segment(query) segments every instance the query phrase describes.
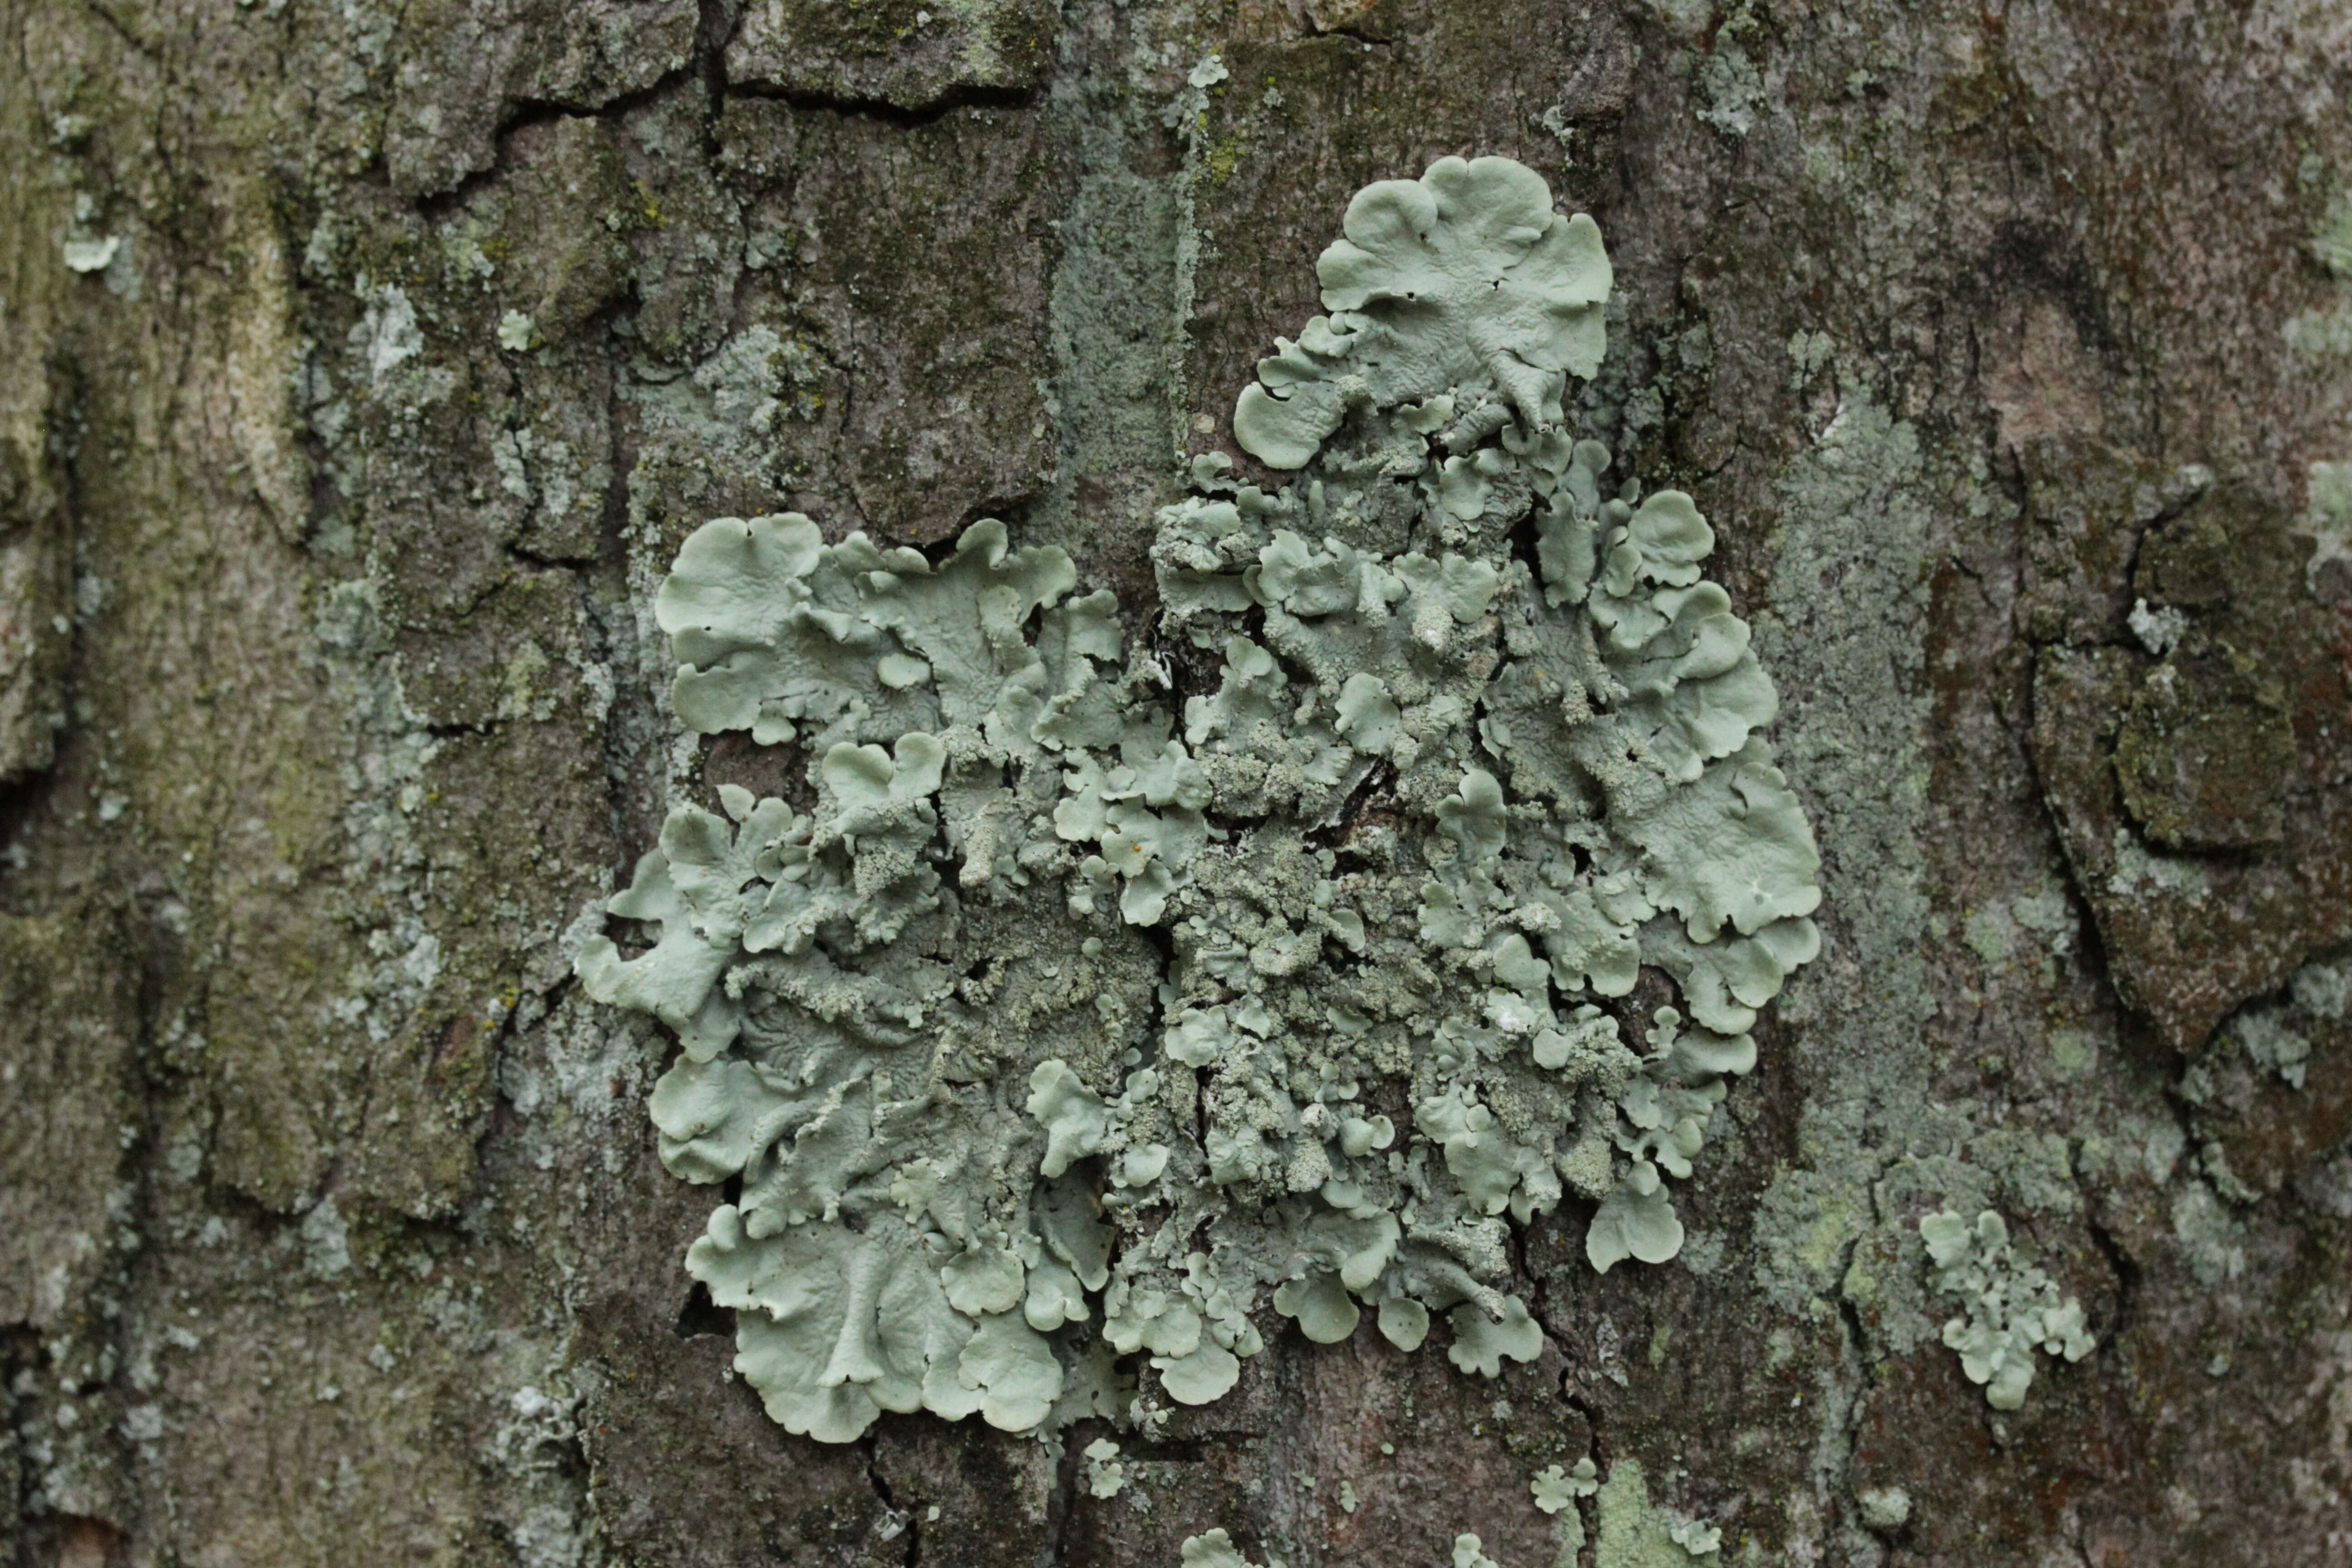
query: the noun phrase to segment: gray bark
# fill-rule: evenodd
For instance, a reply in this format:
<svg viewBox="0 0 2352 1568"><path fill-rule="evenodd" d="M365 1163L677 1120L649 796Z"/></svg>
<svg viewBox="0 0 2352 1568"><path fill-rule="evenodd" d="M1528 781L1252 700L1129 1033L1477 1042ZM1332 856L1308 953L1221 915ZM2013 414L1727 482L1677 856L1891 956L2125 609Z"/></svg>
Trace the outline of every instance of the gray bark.
<svg viewBox="0 0 2352 1568"><path fill-rule="evenodd" d="M0 5L0 1079L12 1092L0 1152L0 1559L30 1563L1175 1563L1183 1539L1223 1526L1254 1563L1439 1564L1465 1531L1504 1568L1550 1564L1563 1537L1527 1484L1549 1462L1638 1463L1654 1506L1719 1526L1725 1563L2165 1564L2352 1563L2352 1018L2324 984L2352 931L2352 484L2319 464L2352 462L2352 25L2331 5L1897 4L1045 0L638 0ZM1573 1212L1529 1226L1520 1262L1548 1349L1492 1384L1377 1339L1313 1347L1278 1318L1238 1392L1130 1456L1128 1490L1097 1500L1067 1448L908 1415L844 1448L788 1437L729 1373L729 1331L678 1266L709 1206L657 1164L644 1098L671 1044L576 991L577 925L649 844L668 800L782 782L755 747L675 748L649 591L701 521L784 509L919 544L993 514L1145 606L1153 509L1181 492L1182 454L1220 448L1252 363L1315 311L1313 262L1353 190L1450 153L1516 156L1601 224L1619 269L1610 360L1580 415L1647 484L1691 489L1717 523L1722 575L1784 695L1776 739L1822 844L1826 950L1761 1026L1764 1058L1689 1187L1681 1260L1592 1275ZM1993 1411L1948 1348L1916 1223L1935 1210L2001 1212L2097 1334L2079 1364L2042 1357L2022 1409ZM1681 1562L1619 1493L1576 1506L1601 1568ZM1186 75L1213 50L1229 70L1197 106Z"/></svg>

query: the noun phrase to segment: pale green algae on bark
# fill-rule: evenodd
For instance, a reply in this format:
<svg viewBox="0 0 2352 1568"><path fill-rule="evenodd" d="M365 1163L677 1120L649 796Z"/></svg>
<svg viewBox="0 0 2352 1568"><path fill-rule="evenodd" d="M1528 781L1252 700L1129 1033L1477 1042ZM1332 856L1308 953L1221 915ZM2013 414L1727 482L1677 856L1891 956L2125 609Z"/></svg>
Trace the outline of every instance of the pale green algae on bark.
<svg viewBox="0 0 2352 1568"><path fill-rule="evenodd" d="M1727 1080L1752 1069L1755 1014L1816 951L1817 850L1763 733L1777 700L1724 590L1702 575L1714 534L1688 496L1611 480L1608 452L1563 430L1562 394L1600 364L1611 268L1594 223L1556 215L1541 178L1507 159L1452 160L1360 192L1318 266L1326 310L1261 364L1234 416L1243 447L1295 479L1273 491L1197 459L1191 498L1160 512L1152 553L1161 606L1140 637L1055 547L1016 548L1000 522L973 524L945 560L822 533L800 515L714 520L687 540L656 606L679 664L671 700L686 730L794 748L807 808L722 787L723 815L681 805L609 911L617 921L578 961L592 996L660 1017L684 1047L652 1098L665 1163L688 1182L739 1184L686 1261L740 1326L738 1366L790 1430L847 1442L887 1408L1033 1430L1095 1414L1139 1421L1223 1395L1264 1342L1250 1312L1265 1300L1319 1342L1349 1336L1365 1313L1408 1351L1444 1315L1452 1362L1489 1377L1542 1343L1510 1280L1510 1232L1574 1194L1599 1204L1586 1240L1592 1267L1671 1258L1683 1240L1668 1183L1689 1175ZM1671 980L1680 1002L1635 1016L1626 1000L1644 966Z"/></svg>

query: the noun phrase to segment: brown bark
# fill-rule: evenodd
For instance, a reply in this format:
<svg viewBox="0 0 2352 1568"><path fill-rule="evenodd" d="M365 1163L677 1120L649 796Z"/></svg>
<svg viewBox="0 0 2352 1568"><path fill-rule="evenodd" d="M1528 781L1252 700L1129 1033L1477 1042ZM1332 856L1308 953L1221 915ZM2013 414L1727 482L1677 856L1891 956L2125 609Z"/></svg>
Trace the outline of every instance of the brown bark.
<svg viewBox="0 0 2352 1568"><path fill-rule="evenodd" d="M2352 1027L2306 980L2352 939L2352 506L2313 465L2352 462L2352 53L2339 6L2012 0L2003 5L1278 0L578 0L573 4L0 0L0 1067L14 1110L0 1145L1 1557L25 1563L1161 1563L1218 1525L1256 1563L1437 1564L1466 1531L1505 1568L1549 1564L1562 1537L1527 1484L1549 1462L1639 1463L1653 1503L1720 1526L1725 1563L2167 1564L2352 1563ZM1520 1264L1549 1346L1492 1384L1376 1338L1318 1348L1277 1317L1239 1390L1129 1457L1129 1489L1097 1500L1068 1449L911 1416L842 1449L786 1436L728 1373L727 1327L678 1267L707 1205L659 1168L643 1101L670 1043L578 994L566 935L649 843L670 795L784 777L750 747L675 750L648 596L682 537L709 516L784 509L917 544L995 514L1145 606L1153 509L1180 491L1181 453L1218 448L1252 363L1315 310L1313 262L1353 190L1451 153L1518 157L1608 236L1623 308L1579 417L1650 485L1690 489L1717 522L1719 569L1783 693L1782 760L1822 837L1827 949L1762 1026L1765 1057L1691 1186L1682 1260L1591 1275L1573 1213L1529 1227ZM1945 1346L1915 1226L1936 1208L2002 1211L2098 1335L2079 1365L2043 1357L2022 1410L1992 1412ZM1585 1563L1672 1563L1644 1522L1585 1501ZM2299 1083L2243 1044L2273 1023L2309 1045ZM1197 106L1186 75L1213 50L1228 71Z"/></svg>

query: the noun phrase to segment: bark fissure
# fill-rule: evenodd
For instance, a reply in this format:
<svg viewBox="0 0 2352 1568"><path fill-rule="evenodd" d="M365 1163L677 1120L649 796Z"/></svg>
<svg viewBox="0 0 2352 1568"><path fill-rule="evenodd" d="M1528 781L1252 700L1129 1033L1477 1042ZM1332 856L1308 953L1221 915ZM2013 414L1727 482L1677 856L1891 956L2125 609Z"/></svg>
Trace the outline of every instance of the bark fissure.
<svg viewBox="0 0 2352 1568"><path fill-rule="evenodd" d="M2347 67L2301 12L1869 5L1847 16L1396 0L1203 11L1159 3L761 4L762 45L734 0L170 9L24 3L0 27L0 715L23 689L64 716L48 762L0 784L0 1076L18 1113L0 1148L0 1561L44 1563L491 1557L540 1568L631 1563L1166 1563L1213 1527L1291 1563L1426 1568L1466 1529L1507 1568L1553 1560L1528 1479L1573 1440L1645 1470L1653 1519L1612 1507L1612 1553L1676 1511L1726 1520L1726 1562L2341 1563L2352 1042L2292 993L2324 999L2352 929L2341 648L2352 588L2323 550L2351 405L2352 287L2335 257L2352 166ZM647 594L694 525L785 510L928 547L992 512L1118 589L1131 640L1196 680L1214 659L1158 640L1149 539L1187 456L1234 447L1229 410L1257 362L1318 310L1315 263L1355 190L1444 153L1514 155L1604 226L1621 285L1609 358L1568 416L1648 489L1690 489L1722 531L1733 598L1780 687L1783 757L1857 910L1770 1025L1738 1133L1707 1152L1689 1268L1585 1270L1582 1204L1500 1236L1548 1351L1493 1384L1376 1340L1309 1346L1280 1317L1226 1417L1170 1406L1119 1437L1133 1491L1095 1499L1078 1455L905 1416L846 1453L784 1434L726 1373L732 1317L679 1287L705 1200L665 1173L646 1100L673 1045L590 1004L569 960L672 801L774 773L773 758L677 745ZM1936 1209L1997 1211L2095 1311L2096 1354L2038 1366L2021 1411L1991 1415L1945 1346L1916 1226ZM2200 637L2275 688L2293 764L2213 784L2236 699L2162 708L2158 670L2189 682ZM2137 789L2278 796L2282 838L2218 852L2168 848L2119 803L2121 756ZM2303 1034L2303 1073L2210 1089L2251 1008ZM42 528L68 537L62 602L35 604L17 566ZM1883 614L1854 601L1912 567L1932 590ZM1582 1565L1614 1564L1585 1497Z"/></svg>

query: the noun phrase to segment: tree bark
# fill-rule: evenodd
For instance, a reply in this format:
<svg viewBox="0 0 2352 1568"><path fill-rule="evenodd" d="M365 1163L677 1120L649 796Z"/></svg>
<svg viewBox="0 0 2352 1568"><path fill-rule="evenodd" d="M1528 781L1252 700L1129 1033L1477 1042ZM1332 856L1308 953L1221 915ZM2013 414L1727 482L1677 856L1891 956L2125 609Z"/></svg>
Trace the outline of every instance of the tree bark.
<svg viewBox="0 0 2352 1568"><path fill-rule="evenodd" d="M1398 0L751 0L0 3L0 1078L14 1092L0 1156L0 1559L32 1563L1164 1564L1216 1527L1254 1563L1456 1564L1461 1533L1503 1568L1689 1563L1666 1521L1710 1521L1725 1563L2352 1563L2352 35L2338 6L2013 0L2002 5ZM730 1371L730 1326L679 1267L709 1205L660 1167L645 1098L676 1043L581 994L571 960L671 803L788 782L761 747L680 742L650 595L685 536L709 517L786 510L919 546L993 515L1148 610L1154 510L1183 493L1185 456L1222 448L1253 363L1317 310L1314 262L1360 185L1490 153L1521 160L1601 225L1618 268L1609 359L1575 416L1650 487L1691 490L1716 523L1716 564L1783 697L1774 738L1822 848L1824 955L1781 996L1683 1202L1691 1239L1673 1264L1591 1272L1576 1205L1525 1227L1517 1266L1547 1348L1491 1383L1377 1337L1311 1346L1282 1318L1236 1394L1128 1451L1122 1492L1095 1497L1079 1449L909 1415L846 1447L788 1436ZM1950 1348L1919 1220L1999 1212L2097 1340L2078 1363L2042 1354L2021 1408L1993 1410ZM1548 1515L1528 1479L1589 1453L1612 1488Z"/></svg>

